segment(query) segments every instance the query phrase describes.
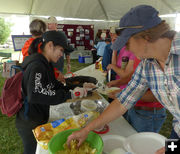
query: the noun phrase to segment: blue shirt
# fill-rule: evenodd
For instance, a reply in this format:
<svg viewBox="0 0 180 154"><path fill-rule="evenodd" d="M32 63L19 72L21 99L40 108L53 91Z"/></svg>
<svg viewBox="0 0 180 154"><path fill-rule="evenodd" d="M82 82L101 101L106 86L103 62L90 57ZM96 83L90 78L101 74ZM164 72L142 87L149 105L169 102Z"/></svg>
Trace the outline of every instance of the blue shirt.
<svg viewBox="0 0 180 154"><path fill-rule="evenodd" d="M104 71L107 71L107 67L110 63L111 65L113 50L111 48L112 43L108 44L105 46L104 53L102 61L102 67ZM112 69L112 72L111 70L112 74L116 74ZM120 50L117 51L117 57L118 55Z"/></svg>
<svg viewBox="0 0 180 154"><path fill-rule="evenodd" d="M103 41L99 42L98 43L95 47L97 50L97 55L103 57L105 47L107 44Z"/></svg>
<svg viewBox="0 0 180 154"><path fill-rule="evenodd" d="M107 71L107 67L110 63L111 64L113 50L111 48L112 43L108 44L105 46L104 53L102 61L102 67L104 71Z"/></svg>
<svg viewBox="0 0 180 154"><path fill-rule="evenodd" d="M128 109L135 105L138 100L142 97L149 87L158 101L166 108L170 111L174 118L173 121L173 126L175 131L178 135L180 138L180 33L177 33L174 38L172 42L170 52L163 71L158 63L155 59L145 59L141 61L133 75L132 79L128 84L128 86L119 93L117 97L120 102Z"/></svg>

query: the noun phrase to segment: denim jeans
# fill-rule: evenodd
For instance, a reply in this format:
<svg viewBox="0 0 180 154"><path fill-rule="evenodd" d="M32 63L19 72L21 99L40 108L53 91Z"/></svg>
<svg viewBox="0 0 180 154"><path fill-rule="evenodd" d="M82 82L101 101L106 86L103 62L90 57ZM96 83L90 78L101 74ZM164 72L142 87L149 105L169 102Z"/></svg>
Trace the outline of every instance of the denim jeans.
<svg viewBox="0 0 180 154"><path fill-rule="evenodd" d="M134 127L137 132L154 132L158 133L160 131L161 127L164 122L166 118L166 110L163 108L159 110L150 111L142 110L137 110L132 107L132 108L128 110L126 114L124 116L127 121Z"/></svg>

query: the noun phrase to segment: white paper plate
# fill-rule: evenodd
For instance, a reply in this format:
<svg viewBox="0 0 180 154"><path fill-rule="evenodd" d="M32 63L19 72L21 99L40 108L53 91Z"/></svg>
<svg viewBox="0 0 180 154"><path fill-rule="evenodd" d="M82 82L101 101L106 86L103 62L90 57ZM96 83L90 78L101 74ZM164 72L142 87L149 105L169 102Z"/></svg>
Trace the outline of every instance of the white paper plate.
<svg viewBox="0 0 180 154"><path fill-rule="evenodd" d="M110 88L106 87L103 91L102 88L97 89L98 92L105 95L109 95L107 94L116 90L120 90L120 88L116 87L112 87Z"/></svg>
<svg viewBox="0 0 180 154"><path fill-rule="evenodd" d="M103 150L105 153L109 153L113 151L114 149L121 148L123 149L123 143L125 140L125 138L121 136L117 135L105 135L101 137L103 138L102 139L104 143L104 148Z"/></svg>
<svg viewBox="0 0 180 154"><path fill-rule="evenodd" d="M119 148L115 149L109 154L126 154L126 151L123 150L125 149Z"/></svg>
<svg viewBox="0 0 180 154"><path fill-rule="evenodd" d="M154 154L156 151L164 146L165 146L165 137L157 133L147 132L143 133L138 133L130 136L126 139L124 143L124 148L127 149L125 150L134 154Z"/></svg>

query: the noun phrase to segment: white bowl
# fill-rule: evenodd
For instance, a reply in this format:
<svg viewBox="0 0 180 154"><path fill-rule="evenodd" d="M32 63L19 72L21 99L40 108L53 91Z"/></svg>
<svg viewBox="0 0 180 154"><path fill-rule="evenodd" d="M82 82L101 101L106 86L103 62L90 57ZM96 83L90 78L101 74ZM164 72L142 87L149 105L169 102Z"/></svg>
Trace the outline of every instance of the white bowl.
<svg viewBox="0 0 180 154"><path fill-rule="evenodd" d="M110 154L125 154L127 152L123 149L121 148L117 148L113 150Z"/></svg>
<svg viewBox="0 0 180 154"><path fill-rule="evenodd" d="M102 139L104 143L104 147L103 151L106 153L110 153L114 151L115 149L119 148L123 149L120 151L124 150L123 147L123 143L125 140L125 138L121 136L117 135L106 135L102 136Z"/></svg>
<svg viewBox="0 0 180 154"><path fill-rule="evenodd" d="M96 110L97 106L97 104L92 100L84 99L86 100L82 100L81 103L81 110L85 112L86 111L92 111Z"/></svg>
<svg viewBox="0 0 180 154"><path fill-rule="evenodd" d="M124 143L124 147L127 151L132 153L135 154L153 154L159 149L165 146L165 137L157 133L149 132L145 132L143 133L138 133L130 136L126 139Z"/></svg>

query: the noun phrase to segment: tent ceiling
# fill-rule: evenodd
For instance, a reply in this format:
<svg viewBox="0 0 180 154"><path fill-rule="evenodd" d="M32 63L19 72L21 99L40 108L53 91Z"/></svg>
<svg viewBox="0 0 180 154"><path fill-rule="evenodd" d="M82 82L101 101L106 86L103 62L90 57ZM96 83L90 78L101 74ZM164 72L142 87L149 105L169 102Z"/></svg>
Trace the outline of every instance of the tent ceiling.
<svg viewBox="0 0 180 154"><path fill-rule="evenodd" d="M52 15L55 16L59 16L69 18L76 18L95 19L114 20L118 20L131 8L137 5L142 4L146 4L154 6L155 8L159 10L160 14L164 14L180 12L180 0L0 0L0 13L16 14L35 15L43 15L48 16Z"/></svg>

